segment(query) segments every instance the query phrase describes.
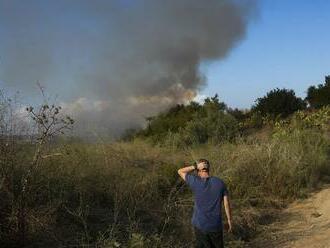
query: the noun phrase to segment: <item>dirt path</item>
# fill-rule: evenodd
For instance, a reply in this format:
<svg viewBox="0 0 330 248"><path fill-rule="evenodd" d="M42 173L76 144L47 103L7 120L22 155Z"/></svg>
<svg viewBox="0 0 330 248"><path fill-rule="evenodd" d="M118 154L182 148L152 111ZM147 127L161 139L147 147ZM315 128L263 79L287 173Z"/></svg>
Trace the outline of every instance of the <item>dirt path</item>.
<svg viewBox="0 0 330 248"><path fill-rule="evenodd" d="M260 247L293 248L297 247L316 248L330 248L330 185L326 185L322 190L312 194L309 198L293 203L285 210L283 212L280 219L266 228L267 238L263 240L257 240L251 244L251 247Z"/></svg>

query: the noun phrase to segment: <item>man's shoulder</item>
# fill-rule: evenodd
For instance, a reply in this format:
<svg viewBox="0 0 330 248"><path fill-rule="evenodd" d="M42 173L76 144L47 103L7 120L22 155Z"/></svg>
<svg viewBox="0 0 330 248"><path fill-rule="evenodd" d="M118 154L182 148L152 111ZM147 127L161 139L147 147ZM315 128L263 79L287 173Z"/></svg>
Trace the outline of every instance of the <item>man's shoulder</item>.
<svg viewBox="0 0 330 248"><path fill-rule="evenodd" d="M212 180L222 182L224 182L222 179L216 176L211 176Z"/></svg>
<svg viewBox="0 0 330 248"><path fill-rule="evenodd" d="M211 179L213 182L223 185L225 185L225 183L221 178L214 176L212 176Z"/></svg>
<svg viewBox="0 0 330 248"><path fill-rule="evenodd" d="M187 172L185 179L188 184L191 185L195 183L196 183L196 182L198 179L199 178L195 175L188 173Z"/></svg>

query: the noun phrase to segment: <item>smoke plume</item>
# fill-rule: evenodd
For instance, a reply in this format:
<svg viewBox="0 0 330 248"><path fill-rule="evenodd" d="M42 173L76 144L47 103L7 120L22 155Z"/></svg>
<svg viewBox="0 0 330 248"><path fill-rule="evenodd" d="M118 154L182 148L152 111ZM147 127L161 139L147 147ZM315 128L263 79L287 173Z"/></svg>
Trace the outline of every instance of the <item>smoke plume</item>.
<svg viewBox="0 0 330 248"><path fill-rule="evenodd" d="M128 127L143 123L144 118L177 103L184 103L192 99L205 84L205 80L199 69L201 62L224 59L235 45L244 38L247 26L254 14L256 1L220 0L82 0L31 0L27 1L11 0L0 0L0 83L21 90L24 95L34 95L37 81L53 94L58 94L68 112L74 115L81 127L108 130L117 133Z"/></svg>

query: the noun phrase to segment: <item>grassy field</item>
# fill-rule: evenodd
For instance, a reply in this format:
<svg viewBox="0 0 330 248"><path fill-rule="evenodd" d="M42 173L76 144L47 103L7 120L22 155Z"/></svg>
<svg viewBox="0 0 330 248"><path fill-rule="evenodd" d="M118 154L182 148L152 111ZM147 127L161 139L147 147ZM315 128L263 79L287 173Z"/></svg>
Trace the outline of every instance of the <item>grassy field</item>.
<svg viewBox="0 0 330 248"><path fill-rule="evenodd" d="M323 110L312 114L298 113L289 120L278 122L248 136L242 137L216 145L208 144L182 148L152 144L144 140L136 139L130 142L120 142L109 144L100 142L92 144L68 140L45 145L39 163L31 169L31 164L36 148L30 144L2 138L0 148L0 164L1 168L0 187L0 219L0 238L4 247L186 247L191 247L194 239L190 222L193 203L192 194L177 174L177 169L199 158L206 158L211 161L211 173L222 178L228 186L233 205L234 233L226 236L227 247L243 247L245 243L254 238L264 226L274 220L281 209L294 199L303 197L311 190L330 178L329 110ZM28 172L29 175L24 194L21 189Z"/></svg>

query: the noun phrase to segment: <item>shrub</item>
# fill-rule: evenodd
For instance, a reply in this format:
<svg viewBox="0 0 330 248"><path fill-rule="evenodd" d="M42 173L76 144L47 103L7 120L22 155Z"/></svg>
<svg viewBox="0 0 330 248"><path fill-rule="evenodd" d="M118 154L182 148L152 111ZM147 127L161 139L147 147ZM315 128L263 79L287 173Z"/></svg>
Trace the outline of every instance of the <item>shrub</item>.
<svg viewBox="0 0 330 248"><path fill-rule="evenodd" d="M184 128L178 128L177 132L167 131L165 142L161 145L153 145L142 139L135 139L130 142L119 142L111 144L90 144L69 142L48 144L43 151L57 156L43 156L49 154L41 153L42 157L29 180L29 189L25 202L27 233L26 246L37 247L84 247L189 247L193 245L193 239L190 221L193 203L191 193L177 174L178 167L203 157L211 161L211 173L224 179L228 187L235 210L235 233L226 240L232 246L241 245L253 237L274 208L281 208L291 200L304 195L307 189L311 189L330 176L329 159L329 126L330 112L328 107L312 112L297 112L290 118L276 122L271 138L260 140L231 139L236 135L237 122L232 116L223 111L217 103L208 102L205 108ZM0 211L1 222L0 231L2 245L8 247L16 247L20 245L20 236L18 230L19 197L22 184L21 179L31 168L29 162L35 151L29 142L12 142L9 147L1 139L0 146L0 194L1 198ZM187 147L195 142L199 145Z"/></svg>
<svg viewBox="0 0 330 248"><path fill-rule="evenodd" d="M277 117L285 118L294 112L298 110L305 109L306 105L304 101L300 98L295 96L295 92L293 90L281 89L275 88L277 89L272 90L266 94L266 96L257 99L255 104L252 109L255 112L260 112L264 116L268 115L274 119Z"/></svg>
<svg viewBox="0 0 330 248"><path fill-rule="evenodd" d="M314 86L310 86L307 91L307 95L306 100L312 108L320 108L324 106L330 105L330 76L326 76L325 78L325 82L324 84L320 84L316 87Z"/></svg>
<svg viewBox="0 0 330 248"><path fill-rule="evenodd" d="M195 145L210 142L214 144L229 140L235 137L238 133L238 122L234 117L226 112L226 105L219 101L217 94L215 97L205 99L203 106L193 102L186 106L179 105L170 109L166 112L149 119L149 123L146 129L140 132L137 136L146 138L150 140L155 144L170 144L178 147Z"/></svg>

